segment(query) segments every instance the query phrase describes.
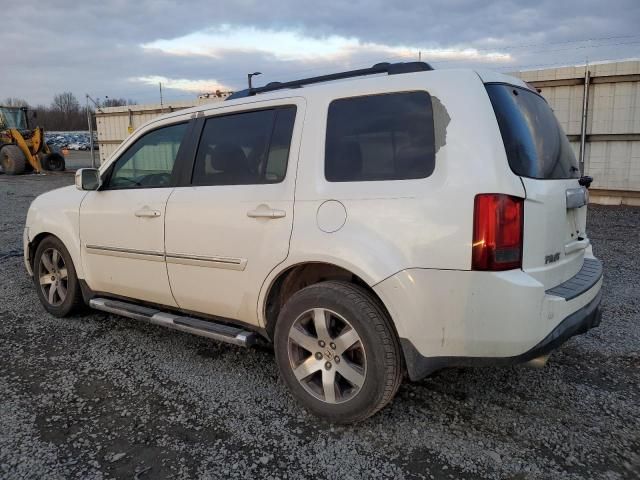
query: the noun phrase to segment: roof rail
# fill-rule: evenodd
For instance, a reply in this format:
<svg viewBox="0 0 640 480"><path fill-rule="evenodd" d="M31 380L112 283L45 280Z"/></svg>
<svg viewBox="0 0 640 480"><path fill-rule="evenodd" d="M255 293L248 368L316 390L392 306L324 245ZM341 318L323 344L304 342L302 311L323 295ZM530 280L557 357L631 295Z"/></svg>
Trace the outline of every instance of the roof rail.
<svg viewBox="0 0 640 480"><path fill-rule="evenodd" d="M305 85L343 79L376 74L386 73L390 75L410 73L434 70L427 62L409 62L389 63L385 62L376 64L369 68L348 71L297 80L286 82L272 82L262 87L253 88L241 90L230 95L225 100L229 100L246 97L277 90L291 88L299 88Z"/></svg>

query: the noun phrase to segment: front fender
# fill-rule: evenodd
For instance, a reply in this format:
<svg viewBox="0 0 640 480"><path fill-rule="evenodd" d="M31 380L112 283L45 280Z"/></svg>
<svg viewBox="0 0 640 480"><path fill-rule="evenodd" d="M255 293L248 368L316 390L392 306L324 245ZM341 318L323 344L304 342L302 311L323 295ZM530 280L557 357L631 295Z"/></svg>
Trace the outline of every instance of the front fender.
<svg viewBox="0 0 640 480"><path fill-rule="evenodd" d="M28 230L27 237L28 244L31 245L36 238L46 234L54 235L60 239L68 250L79 278L85 278L80 253L79 220L80 205L87 192L77 190L74 186L70 186L48 192L36 198L32 203L27 216L26 226Z"/></svg>

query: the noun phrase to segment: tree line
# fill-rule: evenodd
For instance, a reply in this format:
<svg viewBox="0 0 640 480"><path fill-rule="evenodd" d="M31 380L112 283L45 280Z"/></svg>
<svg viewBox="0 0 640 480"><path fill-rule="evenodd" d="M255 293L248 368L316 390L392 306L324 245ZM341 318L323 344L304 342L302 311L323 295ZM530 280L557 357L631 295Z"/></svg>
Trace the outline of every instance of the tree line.
<svg viewBox="0 0 640 480"><path fill-rule="evenodd" d="M76 97L70 92L64 92L54 95L52 103L49 106L41 104L32 107L26 100L18 98L10 97L0 102L0 106L17 107L27 107L32 114L30 118L31 127L38 126L42 127L47 131L65 131L88 130L88 119L86 106L82 106ZM93 124L93 128L95 128L95 108L135 105L137 103L129 99L119 98L107 98L97 102L97 105L90 105L89 110Z"/></svg>

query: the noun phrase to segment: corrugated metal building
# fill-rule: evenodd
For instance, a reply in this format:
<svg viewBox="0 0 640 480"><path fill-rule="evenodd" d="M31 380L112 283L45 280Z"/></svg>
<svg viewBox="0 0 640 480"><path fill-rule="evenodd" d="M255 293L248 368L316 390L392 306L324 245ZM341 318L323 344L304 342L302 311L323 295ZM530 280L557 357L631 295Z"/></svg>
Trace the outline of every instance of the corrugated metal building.
<svg viewBox="0 0 640 480"><path fill-rule="evenodd" d="M640 60L594 64L588 66L588 86L584 165L585 174L594 177L591 192L591 200L597 203L640 205ZM550 104L572 143L577 157L579 153L585 85L585 65L579 66L520 72L514 74L538 88Z"/></svg>

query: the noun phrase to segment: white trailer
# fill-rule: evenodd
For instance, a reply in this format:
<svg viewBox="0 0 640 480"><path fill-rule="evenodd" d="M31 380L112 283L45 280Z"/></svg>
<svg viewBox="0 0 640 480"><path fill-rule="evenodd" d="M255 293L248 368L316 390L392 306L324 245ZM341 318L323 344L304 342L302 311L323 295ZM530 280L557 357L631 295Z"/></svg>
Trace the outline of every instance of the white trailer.
<svg viewBox="0 0 640 480"><path fill-rule="evenodd" d="M162 104L133 105L114 107L104 107L96 110L96 119L100 164L104 163L121 143L137 128L156 117L170 112L200 105L223 101L229 94L225 92L218 96L214 95L204 96L185 101L169 102Z"/></svg>

